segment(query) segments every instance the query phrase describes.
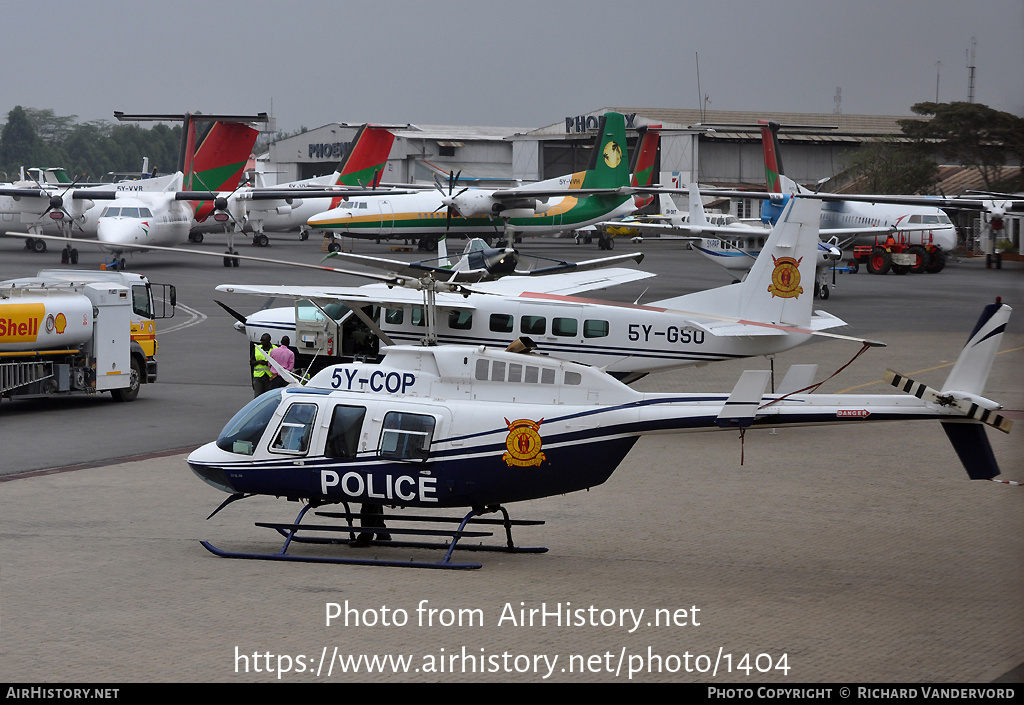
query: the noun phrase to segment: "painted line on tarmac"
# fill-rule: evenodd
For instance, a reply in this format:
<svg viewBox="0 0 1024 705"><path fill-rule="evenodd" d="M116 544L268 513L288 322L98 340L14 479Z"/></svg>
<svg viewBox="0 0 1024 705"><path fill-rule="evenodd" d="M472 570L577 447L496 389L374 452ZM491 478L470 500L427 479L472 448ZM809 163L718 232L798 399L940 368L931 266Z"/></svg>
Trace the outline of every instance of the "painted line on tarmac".
<svg viewBox="0 0 1024 705"><path fill-rule="evenodd" d="M0 476L0 483L29 478L38 477L80 470L104 467L120 464L176 455L189 454L200 446L189 446L180 448L121 457L52 468L42 469L7 475Z"/></svg>
<svg viewBox="0 0 1024 705"><path fill-rule="evenodd" d="M179 323L158 331L159 334L164 334L181 330L201 323L207 319L207 315L195 309L180 303L176 305L176 309L180 309L190 316L189 320Z"/></svg>

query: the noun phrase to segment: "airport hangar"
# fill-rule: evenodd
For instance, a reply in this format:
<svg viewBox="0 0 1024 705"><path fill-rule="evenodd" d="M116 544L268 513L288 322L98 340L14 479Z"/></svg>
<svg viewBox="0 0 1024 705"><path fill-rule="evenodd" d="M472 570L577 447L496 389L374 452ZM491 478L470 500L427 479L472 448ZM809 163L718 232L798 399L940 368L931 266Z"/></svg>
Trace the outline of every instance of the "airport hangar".
<svg viewBox="0 0 1024 705"><path fill-rule="evenodd" d="M382 180L389 183L431 182L435 176L445 180L450 172L462 173L460 184L496 187L557 177L587 168L594 133L601 115L609 111L622 112L627 118L628 150L632 156L639 127L658 124L665 128L655 168L662 185L683 188L692 181L728 187L766 188L760 131L755 127L737 127L768 120L801 128L779 132L786 175L801 184L812 184L842 172L849 154L863 144L901 134L899 119L928 119L917 116L894 116L706 110L620 107L607 107L585 114L568 116L541 128L460 126L456 125L389 125L396 138ZM272 143L265 170L278 183L332 173L347 149L360 123L332 123ZM983 186L963 181L976 173L962 167L943 167L942 179L946 194ZM760 206L758 199L732 199L729 211L740 218L757 218ZM983 227L977 214L964 214L957 222L961 235L974 240ZM1014 218L1007 235L1019 244L1023 219ZM835 182L824 190L838 190Z"/></svg>

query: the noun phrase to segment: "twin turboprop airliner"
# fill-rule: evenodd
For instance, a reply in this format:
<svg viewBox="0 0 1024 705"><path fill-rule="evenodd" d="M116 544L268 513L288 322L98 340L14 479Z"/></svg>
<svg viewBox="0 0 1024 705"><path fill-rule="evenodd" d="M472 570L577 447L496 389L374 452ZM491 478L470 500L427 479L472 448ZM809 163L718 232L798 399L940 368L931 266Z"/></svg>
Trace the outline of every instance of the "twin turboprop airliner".
<svg viewBox="0 0 1024 705"><path fill-rule="evenodd" d="M767 192L745 192L714 189L716 195L765 199L762 210L762 220L773 223L789 198L793 196L812 196L823 201L820 224L823 235L837 237L840 248L856 244L876 244L868 263L868 270L873 273L887 273L892 263L884 243L890 239L904 249L914 260L907 271L936 273L944 268L947 254L955 248L957 239L955 227L938 205L926 204L924 197L874 196L819 193L801 186L784 174L778 140L779 123L760 121L767 185Z"/></svg>
<svg viewBox="0 0 1024 705"><path fill-rule="evenodd" d="M170 246L185 242L194 223L213 211L212 202L198 200L193 189L200 188L205 192L235 188L259 133L246 123L266 121L266 115L249 116L197 115L185 114L179 171L168 176L120 183L102 187L77 188L72 184L62 188L0 188L0 196L9 196L13 205L0 202L0 208L10 207L18 213L30 236L41 234L47 221L57 224L62 236L69 237L73 234L95 235L105 251L112 253L120 266L124 266L123 251L148 246ZM159 120L182 119L180 115L127 116L122 113L114 113L121 120ZM77 252L69 239L62 252L62 261L77 263ZM46 252L46 239L29 237L25 246L38 252ZM196 125L199 121L213 122L208 132L200 136Z"/></svg>
<svg viewBox="0 0 1024 705"><path fill-rule="evenodd" d="M339 235L378 239L396 237L436 239L446 234L489 238L496 236L515 237L566 231L632 212L635 208L634 197L624 190L629 184L624 117L618 113L607 113L600 121L591 164L588 170L518 188L501 189L459 188L455 176L449 182L446 194L443 189L403 195L388 195L350 199L339 207L308 219L310 227Z"/></svg>

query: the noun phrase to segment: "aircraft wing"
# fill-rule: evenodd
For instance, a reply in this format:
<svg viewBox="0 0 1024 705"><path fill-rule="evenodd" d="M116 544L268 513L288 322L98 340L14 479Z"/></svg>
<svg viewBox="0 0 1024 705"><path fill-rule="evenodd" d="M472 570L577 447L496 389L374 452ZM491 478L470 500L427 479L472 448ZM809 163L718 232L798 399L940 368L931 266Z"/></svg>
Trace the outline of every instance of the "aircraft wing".
<svg viewBox="0 0 1024 705"><path fill-rule="evenodd" d="M343 302L351 308L356 306L375 305L384 306L402 304L423 305L423 294L418 291L401 287L392 287L382 284L371 284L358 287L342 286L268 285L245 285L223 284L216 287L216 291L274 297ZM439 293L435 296L439 308L473 310L477 309L464 295Z"/></svg>
<svg viewBox="0 0 1024 705"><path fill-rule="evenodd" d="M607 268L590 271L577 271L549 274L542 277L531 277L527 278L511 276L472 285L472 291L476 292L508 296L519 296L527 292L563 295L570 295L644 279L656 275L652 273L626 268Z"/></svg>

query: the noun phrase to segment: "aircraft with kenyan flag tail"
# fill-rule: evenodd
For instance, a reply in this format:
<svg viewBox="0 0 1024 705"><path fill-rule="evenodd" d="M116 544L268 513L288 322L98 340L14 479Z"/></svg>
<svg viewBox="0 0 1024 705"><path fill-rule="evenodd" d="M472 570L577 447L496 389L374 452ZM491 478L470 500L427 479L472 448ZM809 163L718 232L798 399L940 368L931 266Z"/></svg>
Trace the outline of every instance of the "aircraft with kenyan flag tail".
<svg viewBox="0 0 1024 705"><path fill-rule="evenodd" d="M203 115L187 113L183 115L145 115L129 116L115 111L117 119L128 121L158 121L185 120L178 171L167 176L121 182L100 187L77 187L73 184L51 188L1 188L0 194L16 200L29 235L26 239L26 248L39 252L46 252L46 238L39 237L48 221L56 225L67 240L62 251L62 262L77 263L77 254L71 235L95 235L102 249L114 255L114 265L124 266L122 252L152 246L170 246L184 243L197 218L201 219L214 210L214 203L196 198L195 187L206 191L235 189L259 133L248 124L267 120L266 114L250 116ZM198 123L211 123L205 134L200 132Z"/></svg>
<svg viewBox="0 0 1024 705"><path fill-rule="evenodd" d="M253 245L264 246L270 243L264 232L300 232L300 240L306 240L311 229L306 221L314 215L340 206L343 200L341 195L320 196L296 195L288 192L295 190L324 189L337 186L373 188L380 184L395 137L386 126L365 124L360 126L337 170L330 174L266 187L260 184L238 188L227 187L223 190L233 191L227 198L225 210L231 222L221 221L207 222L193 229L190 239L195 242L202 242L202 233L229 228L235 232L252 233ZM271 199L263 197L268 190L279 193Z"/></svg>
<svg viewBox="0 0 1024 705"><path fill-rule="evenodd" d="M600 119L591 165L587 170L521 187L497 189L459 187L457 174L452 173L447 185L436 183L436 189L412 194L350 198L339 207L308 218L309 227L342 236L380 239L417 237L427 246L447 234L488 238L499 236L509 239L571 230L632 212L636 206L629 188L629 167L627 162L625 121L623 114L610 112Z"/></svg>

